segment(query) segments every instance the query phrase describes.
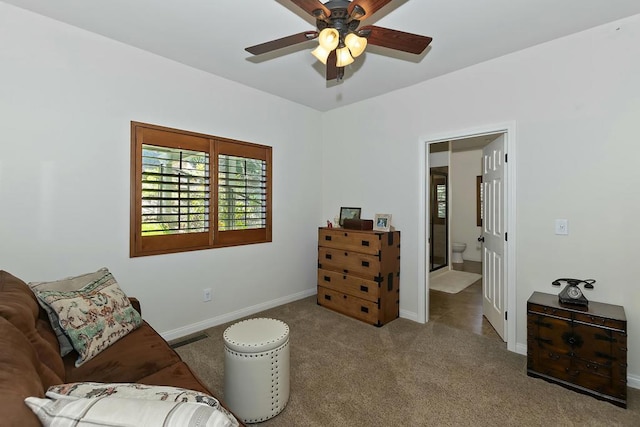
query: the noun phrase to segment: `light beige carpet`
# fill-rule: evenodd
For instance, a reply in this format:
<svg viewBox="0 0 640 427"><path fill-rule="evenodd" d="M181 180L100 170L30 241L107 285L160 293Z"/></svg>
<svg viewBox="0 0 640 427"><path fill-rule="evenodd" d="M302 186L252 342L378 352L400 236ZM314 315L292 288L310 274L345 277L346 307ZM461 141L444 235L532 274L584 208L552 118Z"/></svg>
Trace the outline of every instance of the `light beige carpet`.
<svg viewBox="0 0 640 427"><path fill-rule="evenodd" d="M629 410L526 375L526 356L507 351L505 344L493 339L449 327L436 321L423 324L400 318L378 328L333 312L318 305L314 296L255 314L251 317L269 317L283 320L290 326L290 398L282 414L255 426L264 427L435 427L446 426L493 427L497 426L518 427L640 426L640 390L628 388ZM229 323L205 330L206 338L175 349L210 389L224 400L224 345L222 335Z"/></svg>
<svg viewBox="0 0 640 427"><path fill-rule="evenodd" d="M429 285L430 289L454 294L463 290L483 277L479 274L453 270L445 270L445 271L437 273L430 277Z"/></svg>

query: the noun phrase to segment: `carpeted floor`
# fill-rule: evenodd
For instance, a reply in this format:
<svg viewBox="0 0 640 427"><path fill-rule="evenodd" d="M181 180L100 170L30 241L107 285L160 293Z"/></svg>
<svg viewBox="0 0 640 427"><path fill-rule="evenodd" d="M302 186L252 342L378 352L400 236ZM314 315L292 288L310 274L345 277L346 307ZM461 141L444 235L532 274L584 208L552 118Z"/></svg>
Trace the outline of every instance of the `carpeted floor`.
<svg viewBox="0 0 640 427"><path fill-rule="evenodd" d="M251 317L271 317L283 320L290 325L291 359L291 393L289 402L283 413L259 425L270 426L382 426L640 426L640 390L628 389L630 408L626 410L526 375L526 357L506 350L504 343L432 321L425 325L399 318L379 329L325 309L317 305L313 296L272 309ZM224 358L222 334L228 324L206 330L207 338L178 347L177 351L205 383L223 399Z"/></svg>
<svg viewBox="0 0 640 427"><path fill-rule="evenodd" d="M429 285L430 289L454 294L463 290L483 277L479 274L454 270L443 270L434 273L430 276Z"/></svg>

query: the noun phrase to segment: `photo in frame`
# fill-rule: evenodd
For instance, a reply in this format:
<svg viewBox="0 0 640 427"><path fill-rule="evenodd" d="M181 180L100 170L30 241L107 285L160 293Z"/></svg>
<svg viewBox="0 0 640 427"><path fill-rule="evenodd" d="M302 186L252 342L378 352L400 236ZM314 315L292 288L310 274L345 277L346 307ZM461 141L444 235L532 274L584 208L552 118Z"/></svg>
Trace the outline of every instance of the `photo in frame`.
<svg viewBox="0 0 640 427"><path fill-rule="evenodd" d="M390 231L391 227L391 222L392 214L375 214L374 220L373 229L377 231Z"/></svg>
<svg viewBox="0 0 640 427"><path fill-rule="evenodd" d="M343 226L343 223L344 219L360 219L361 212L361 208L351 207L341 207L340 211L339 224L341 226Z"/></svg>

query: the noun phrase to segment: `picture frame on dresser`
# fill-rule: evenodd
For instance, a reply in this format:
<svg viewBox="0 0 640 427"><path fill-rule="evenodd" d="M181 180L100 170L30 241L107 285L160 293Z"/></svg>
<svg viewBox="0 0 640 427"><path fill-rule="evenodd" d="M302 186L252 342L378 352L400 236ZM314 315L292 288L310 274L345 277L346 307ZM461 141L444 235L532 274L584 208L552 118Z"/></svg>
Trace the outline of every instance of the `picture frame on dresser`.
<svg viewBox="0 0 640 427"><path fill-rule="evenodd" d="M383 231L387 232L391 230L391 222L392 214L375 214L374 220L373 229L377 231Z"/></svg>
<svg viewBox="0 0 640 427"><path fill-rule="evenodd" d="M361 213L361 208L357 207L341 207L340 211L339 224L342 228L344 221L344 219L360 219Z"/></svg>

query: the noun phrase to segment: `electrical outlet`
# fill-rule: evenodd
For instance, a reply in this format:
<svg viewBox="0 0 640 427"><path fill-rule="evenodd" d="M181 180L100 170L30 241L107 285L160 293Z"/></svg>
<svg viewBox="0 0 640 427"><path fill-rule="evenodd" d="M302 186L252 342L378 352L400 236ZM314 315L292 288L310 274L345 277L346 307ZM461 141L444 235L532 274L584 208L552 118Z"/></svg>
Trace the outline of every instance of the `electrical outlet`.
<svg viewBox="0 0 640 427"><path fill-rule="evenodd" d="M210 302L212 299L212 289L210 288L206 288L204 289L203 290L203 302Z"/></svg>
<svg viewBox="0 0 640 427"><path fill-rule="evenodd" d="M556 219L555 222L555 234L558 235L568 235L568 220L566 219Z"/></svg>

